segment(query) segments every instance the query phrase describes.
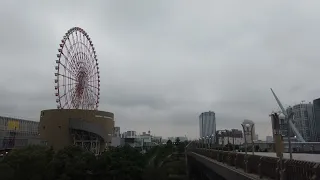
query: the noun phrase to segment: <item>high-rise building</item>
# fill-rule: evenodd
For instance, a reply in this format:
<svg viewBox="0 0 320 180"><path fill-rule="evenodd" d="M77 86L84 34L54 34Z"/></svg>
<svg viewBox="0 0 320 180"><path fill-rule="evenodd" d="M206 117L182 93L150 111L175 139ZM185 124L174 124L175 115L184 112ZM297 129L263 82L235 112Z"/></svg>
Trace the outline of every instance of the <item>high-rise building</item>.
<svg viewBox="0 0 320 180"><path fill-rule="evenodd" d="M200 114L199 119L199 120L200 138L207 137L209 137L214 138L214 137L216 133L216 124L215 113L212 111L208 111L210 112L204 112Z"/></svg>
<svg viewBox="0 0 320 180"><path fill-rule="evenodd" d="M313 136L312 140L318 142L320 142L320 98L313 100L314 117L314 121Z"/></svg>
<svg viewBox="0 0 320 180"><path fill-rule="evenodd" d="M295 126L305 141L312 141L312 137L314 137L314 122L313 105L312 103L304 104L306 103L301 103L293 106L292 111L294 114L294 122Z"/></svg>

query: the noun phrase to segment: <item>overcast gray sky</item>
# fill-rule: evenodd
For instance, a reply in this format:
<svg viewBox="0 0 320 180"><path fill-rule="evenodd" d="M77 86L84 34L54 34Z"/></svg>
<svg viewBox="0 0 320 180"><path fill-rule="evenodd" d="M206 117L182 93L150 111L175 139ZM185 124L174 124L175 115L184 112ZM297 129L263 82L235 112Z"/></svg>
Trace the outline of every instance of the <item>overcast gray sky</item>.
<svg viewBox="0 0 320 180"><path fill-rule="evenodd" d="M72 27L77 26L82 27L91 37L100 60L101 84L101 97L100 110L115 112L115 123L123 130L135 130L139 132L151 130L153 134L165 136L187 136L195 138L199 133L198 115L204 111L213 110L216 114L217 128L241 128L240 123L245 118L254 120L260 140L271 134L269 113L278 108L269 88L273 88L285 105L298 103L302 100L311 101L320 96L319 70L320 64L319 44L320 40L320 1L235 1L174 1L170 0L156 1L109 1L105 0L97 1L42 1L30 1L0 0L0 115L20 117L39 121L40 110L56 107L54 92L54 69L58 45L65 32Z"/></svg>

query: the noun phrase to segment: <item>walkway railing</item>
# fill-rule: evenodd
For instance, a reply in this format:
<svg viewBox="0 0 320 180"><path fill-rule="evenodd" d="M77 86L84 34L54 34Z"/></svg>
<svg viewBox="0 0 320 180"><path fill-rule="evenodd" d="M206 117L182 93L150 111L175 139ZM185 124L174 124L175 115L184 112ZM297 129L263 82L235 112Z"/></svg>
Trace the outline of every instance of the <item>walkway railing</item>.
<svg viewBox="0 0 320 180"><path fill-rule="evenodd" d="M242 168L245 172L259 175L260 178L266 178L286 180L320 180L320 163L310 162L304 161L283 159L281 163L279 158L262 156L257 155L245 154L229 151L231 152L218 150L194 147L189 149L189 151L202 155L237 168Z"/></svg>

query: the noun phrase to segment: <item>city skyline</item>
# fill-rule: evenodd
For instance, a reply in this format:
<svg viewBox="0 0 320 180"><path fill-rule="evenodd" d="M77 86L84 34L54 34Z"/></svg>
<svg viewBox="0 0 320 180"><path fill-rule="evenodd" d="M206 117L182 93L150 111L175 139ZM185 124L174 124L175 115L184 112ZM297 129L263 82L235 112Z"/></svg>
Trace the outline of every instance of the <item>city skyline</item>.
<svg viewBox="0 0 320 180"><path fill-rule="evenodd" d="M186 135L192 139L199 136L198 114L211 109L216 113L216 129L241 129L241 122L245 119L252 119L256 125L256 133L263 138L271 134L270 112L280 110L269 89L273 88L285 106L296 104L304 100L308 103L320 97L320 85L315 74L320 66L318 48L320 23L318 21L320 2L315 1L306 3L289 1L281 2L235 2L231 4L225 2L195 3L160 2L140 1L127 3L98 1L88 3L79 1L56 1L52 2L36 1L32 3L23 1L3 1L1 7L0 52L1 56L0 77L0 116L15 117L39 121L41 109L56 109L54 93L54 69L57 51L62 36L70 27L79 26L86 30L92 39L97 52L101 74L101 99L99 109L114 112L115 116L115 124L125 130L135 129L138 133L149 130L158 135L175 136Z"/></svg>

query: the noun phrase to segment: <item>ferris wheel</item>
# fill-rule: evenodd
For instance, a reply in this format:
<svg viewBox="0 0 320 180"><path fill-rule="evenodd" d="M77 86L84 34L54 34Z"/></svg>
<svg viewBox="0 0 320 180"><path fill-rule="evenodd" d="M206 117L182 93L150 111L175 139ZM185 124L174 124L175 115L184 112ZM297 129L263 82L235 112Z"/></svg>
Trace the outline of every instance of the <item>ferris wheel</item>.
<svg viewBox="0 0 320 180"><path fill-rule="evenodd" d="M58 51L55 69L55 86L56 94L55 92L57 107L59 109L74 109L97 110L98 108L100 92L100 79L98 62L95 49L89 36L84 30L78 27L74 27L67 32L61 41Z"/></svg>

